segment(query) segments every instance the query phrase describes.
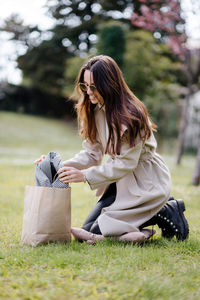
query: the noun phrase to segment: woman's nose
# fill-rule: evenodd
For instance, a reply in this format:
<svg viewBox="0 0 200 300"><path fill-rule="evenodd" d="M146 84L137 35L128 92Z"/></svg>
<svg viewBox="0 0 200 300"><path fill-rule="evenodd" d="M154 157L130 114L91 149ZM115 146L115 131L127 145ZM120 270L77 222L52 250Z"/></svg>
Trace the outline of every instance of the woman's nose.
<svg viewBox="0 0 200 300"><path fill-rule="evenodd" d="M87 94L90 95L94 94L93 93L90 88L89 85L87 89Z"/></svg>

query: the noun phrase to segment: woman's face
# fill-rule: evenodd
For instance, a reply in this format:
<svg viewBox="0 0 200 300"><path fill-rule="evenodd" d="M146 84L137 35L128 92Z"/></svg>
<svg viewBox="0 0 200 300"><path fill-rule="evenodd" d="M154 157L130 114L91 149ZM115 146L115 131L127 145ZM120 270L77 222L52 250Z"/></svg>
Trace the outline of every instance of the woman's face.
<svg viewBox="0 0 200 300"><path fill-rule="evenodd" d="M87 86L87 93L89 97L89 99L91 102L91 103L95 104L99 103L103 104L104 103L103 98L96 89L95 93L94 91L93 93L91 89L90 90L90 85L93 85L94 87L93 76L92 72L89 71L91 70L85 70L84 75L84 82Z"/></svg>

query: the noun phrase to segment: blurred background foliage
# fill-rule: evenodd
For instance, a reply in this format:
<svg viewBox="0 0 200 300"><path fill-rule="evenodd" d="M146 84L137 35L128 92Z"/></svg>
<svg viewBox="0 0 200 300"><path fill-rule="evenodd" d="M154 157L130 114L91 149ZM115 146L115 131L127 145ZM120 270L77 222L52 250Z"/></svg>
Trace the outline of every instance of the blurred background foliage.
<svg viewBox="0 0 200 300"><path fill-rule="evenodd" d="M89 57L100 54L108 55L114 58L121 68L127 83L131 89L146 105L154 122L158 124L158 134L164 138L177 136L181 104L180 100L186 96L187 75L184 71L185 61L166 42L173 30L173 38L184 37L184 22L178 0L163 1L127 0L114 1L98 0L93 1L63 0L47 0L46 5L49 16L54 19L54 26L46 31L42 31L37 27L26 26L18 15L12 15L5 23L1 30L12 33L11 39L26 46L26 53L17 57L18 67L22 70L23 80L20 86L16 86L3 82L0 88L0 109L64 118L74 117L73 101L70 97L73 92L74 85L80 68ZM157 21L161 24L150 28L149 24L153 22L148 15L148 9L157 14ZM171 25L170 31L163 18L159 19L160 12L170 18ZM199 72L192 83L193 87L199 83ZM139 20L133 22L133 16L143 17L143 23ZM193 53L193 63L199 58ZM169 14L169 7L175 14Z"/></svg>

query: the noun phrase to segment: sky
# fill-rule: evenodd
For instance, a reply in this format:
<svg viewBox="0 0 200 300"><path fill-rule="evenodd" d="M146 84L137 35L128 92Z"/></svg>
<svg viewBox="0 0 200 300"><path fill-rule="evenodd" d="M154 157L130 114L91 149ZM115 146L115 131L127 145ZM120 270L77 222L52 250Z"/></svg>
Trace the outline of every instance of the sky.
<svg viewBox="0 0 200 300"><path fill-rule="evenodd" d="M46 0L0 0L0 20L2 20L9 16L12 13L16 13L20 14L27 24L40 24L41 27L45 29L46 28L50 26L52 22L51 21L46 15L45 17L45 8L43 7L46 2Z"/></svg>
<svg viewBox="0 0 200 300"><path fill-rule="evenodd" d="M9 16L13 13L18 13L22 18L26 24L34 25L38 25L42 29L49 29L54 22L48 17L45 14L46 9L43 7L47 0L0 0L0 24ZM0 41L1 45L0 50L0 80L7 80L12 83L19 84L22 76L20 70L16 68L17 65L15 61L16 57L15 51L16 45L10 42L6 42L7 36L5 33L0 33ZM188 12L187 17L187 28L188 34L191 38L189 43L193 46L200 43L200 21L199 23L200 16L191 16ZM194 0L182 0L182 5L185 11L189 11L191 1L196 1ZM23 55L24 49L22 48L18 48L18 53ZM200 0L195 0L199 2Z"/></svg>
<svg viewBox="0 0 200 300"><path fill-rule="evenodd" d="M35 25L39 25L40 29L46 29L50 27L53 23L51 19L44 14L46 10L43 6L46 2L46 0L0 0L0 24L2 24L5 19L13 13L16 13L20 15L24 21L25 24ZM0 41L1 45L0 50L0 81L5 79L12 83L17 84L21 82L22 75L20 70L16 68L17 65L15 61L16 57L15 50L15 46L13 42L6 42L7 36L5 33L0 33ZM23 54L25 49L19 48L17 53Z"/></svg>

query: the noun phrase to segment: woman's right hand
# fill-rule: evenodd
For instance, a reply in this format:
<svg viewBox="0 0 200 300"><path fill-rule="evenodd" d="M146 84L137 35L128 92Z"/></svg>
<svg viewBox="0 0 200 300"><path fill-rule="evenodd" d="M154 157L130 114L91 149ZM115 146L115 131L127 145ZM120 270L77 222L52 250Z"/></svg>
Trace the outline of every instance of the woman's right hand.
<svg viewBox="0 0 200 300"><path fill-rule="evenodd" d="M35 164L37 164L43 161L46 157L45 155L41 155L41 157L40 158L35 160L34 163Z"/></svg>

